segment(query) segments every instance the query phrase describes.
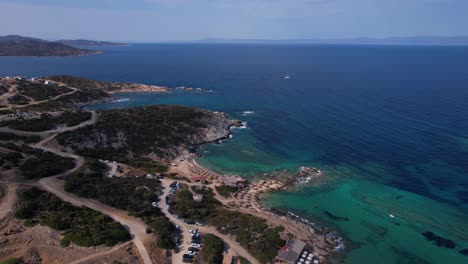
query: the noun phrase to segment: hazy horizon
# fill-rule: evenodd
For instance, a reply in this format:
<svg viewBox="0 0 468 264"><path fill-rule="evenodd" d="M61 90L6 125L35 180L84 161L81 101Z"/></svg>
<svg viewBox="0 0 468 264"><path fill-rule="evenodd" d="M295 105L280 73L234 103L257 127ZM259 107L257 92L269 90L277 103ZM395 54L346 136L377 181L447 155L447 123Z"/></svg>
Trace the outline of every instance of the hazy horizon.
<svg viewBox="0 0 468 264"><path fill-rule="evenodd" d="M0 29L0 35L22 35L52 40L65 39L85 39L127 42L168 42L191 41L210 39L254 39L259 40L340 39L439 36L443 37L468 36L468 15L468 1L460 0L414 0L410 1L358 0L353 1L339 0L217 0L80 0L61 1L57 0L0 0L0 10L7 10L0 17L0 23L5 26Z"/></svg>

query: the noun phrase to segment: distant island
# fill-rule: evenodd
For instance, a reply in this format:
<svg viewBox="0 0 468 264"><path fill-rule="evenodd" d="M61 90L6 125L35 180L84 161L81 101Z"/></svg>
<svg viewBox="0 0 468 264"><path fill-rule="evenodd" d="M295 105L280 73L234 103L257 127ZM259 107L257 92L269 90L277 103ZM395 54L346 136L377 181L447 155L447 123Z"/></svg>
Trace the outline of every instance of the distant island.
<svg viewBox="0 0 468 264"><path fill-rule="evenodd" d="M98 41L82 39L77 39L73 40L59 40L55 42L58 43L64 44L70 46L78 47L97 46L128 46L129 44L122 43L118 43L106 41Z"/></svg>
<svg viewBox="0 0 468 264"><path fill-rule="evenodd" d="M42 39L15 35L10 35L6 36L0 36L0 56L81 56L101 53L95 50L82 48L82 47L101 46L124 46L128 44L116 43L104 41L96 41L80 39L76 40L68 40L50 41Z"/></svg>

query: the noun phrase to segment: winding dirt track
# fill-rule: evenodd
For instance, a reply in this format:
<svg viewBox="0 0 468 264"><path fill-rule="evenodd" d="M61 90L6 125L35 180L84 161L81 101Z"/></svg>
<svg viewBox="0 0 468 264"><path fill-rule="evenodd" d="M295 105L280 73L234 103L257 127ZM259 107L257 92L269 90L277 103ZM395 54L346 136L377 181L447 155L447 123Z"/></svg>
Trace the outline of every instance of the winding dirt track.
<svg viewBox="0 0 468 264"><path fill-rule="evenodd" d="M39 135L46 138L31 147L54 153L59 156L75 159L75 166L71 169L63 173L49 177L40 179L36 184L41 188L55 195L64 201L77 206L84 206L102 213L109 216L123 225L129 230L133 238L132 240L140 254L144 264L152 264L148 251L144 245L144 241L148 236L146 233L146 225L140 219L129 216L127 212L110 207L94 200L81 198L69 193L64 190L64 181L57 178L67 176L75 173L82 169L85 164L85 159L72 153L64 152L54 147L46 145L51 141L59 134L65 132L75 130L96 123L98 118L97 112L92 112L91 119L75 126L60 128L55 130L40 132L28 132L27 135ZM0 216L6 215L14 202L17 185L10 183L7 184L5 196L0 205ZM24 136L26 132L8 129L5 131Z"/></svg>
<svg viewBox="0 0 468 264"><path fill-rule="evenodd" d="M109 216L123 225L127 228L133 237L133 241L139 252L145 264L151 264L152 262L144 243L145 238L150 237L145 233L146 229L146 225L140 219L129 216L127 212L103 204L95 200L81 198L64 191L64 181L57 179L57 175L53 177L44 178L39 181L39 185L44 189L60 198L62 200L77 206L84 206L102 213Z"/></svg>
<svg viewBox="0 0 468 264"><path fill-rule="evenodd" d="M61 174L50 177L40 179L38 183L40 187L52 193L64 201L71 203L77 206L84 206L107 215L119 222L127 228L133 237L133 241L139 252L145 264L151 264L152 262L148 252L143 242L148 235L146 235L146 225L139 219L128 216L127 212L110 207L94 200L81 198L69 193L64 190L64 182L58 178L73 174L80 170L85 165L85 159L72 153L68 153L47 145L51 141L60 133L70 131L93 124L97 121L98 115L93 111L91 119L76 126L61 128L53 131L47 131L44 133L54 133L35 145L33 147L47 151L63 157L72 158L76 161L74 168Z"/></svg>
<svg viewBox="0 0 468 264"><path fill-rule="evenodd" d="M183 230L186 231L190 229L198 229L199 232L203 234L212 234L217 236L221 238L229 247L229 251L233 251L236 255L241 256L248 260L252 264L259 264L259 262L248 252L231 237L221 233L217 231L215 227L209 226L191 226L174 217L173 215L169 213L166 207L166 203L164 198L161 198L159 204L159 206L163 212L170 220L172 222L182 227ZM169 193L171 180L166 180L162 179L162 184L165 188L162 196L166 196ZM177 261L173 263L182 263L178 260L182 261L182 256L183 252L175 255ZM184 241L186 237L184 234Z"/></svg>
<svg viewBox="0 0 468 264"><path fill-rule="evenodd" d="M10 110L14 108L19 108L28 107L28 106L41 104L47 102L56 100L64 96L70 95L75 93L79 90L78 89L73 87L68 87L73 90L72 91L58 95L52 98L40 101L29 102L28 104L24 105L11 105L4 109L8 109Z"/></svg>
<svg viewBox="0 0 468 264"><path fill-rule="evenodd" d="M112 253L116 252L129 244L131 242L127 242L122 244L114 247L107 251L94 254L88 256L84 258L79 259L69 263L69 264L73 264L86 263L94 259L108 255Z"/></svg>
<svg viewBox="0 0 468 264"><path fill-rule="evenodd" d="M0 220L5 218L8 214L13 212L12 208L16 200L16 192L18 188L18 184L14 183L7 183L9 184L4 184L4 194L0 202Z"/></svg>
<svg viewBox="0 0 468 264"><path fill-rule="evenodd" d="M92 115L90 119L89 120L74 126L67 127L63 127L51 130L35 132L33 131L24 131L12 129L8 127L0 127L0 132L12 133L18 135L29 136L36 135L44 137L49 136L55 133L54 137L58 134L63 133L68 131L72 131L96 123L98 118L98 114L94 111L90 111ZM49 142L47 141L48 142L43 142L45 143Z"/></svg>

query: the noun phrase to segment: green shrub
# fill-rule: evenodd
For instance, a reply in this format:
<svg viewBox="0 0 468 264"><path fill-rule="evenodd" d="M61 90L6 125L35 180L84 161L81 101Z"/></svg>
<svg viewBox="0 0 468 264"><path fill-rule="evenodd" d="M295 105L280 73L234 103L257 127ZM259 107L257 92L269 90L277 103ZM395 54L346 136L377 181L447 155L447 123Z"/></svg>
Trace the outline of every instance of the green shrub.
<svg viewBox="0 0 468 264"><path fill-rule="evenodd" d="M220 264L223 263L224 244L223 240L216 236L211 234L207 234L204 238L204 243L203 256L204 260L208 263L216 264Z"/></svg>
<svg viewBox="0 0 468 264"><path fill-rule="evenodd" d="M70 244L70 240L63 238L60 242L60 246L66 248L64 247L68 247Z"/></svg>
<svg viewBox="0 0 468 264"><path fill-rule="evenodd" d="M127 241L131 239L130 235L122 225L111 218L100 213L87 208L77 207L71 205L63 202L51 194L40 190L36 188L20 191L19 207L14 216L20 219L26 219L30 224L38 223L60 231L66 231L64 237L61 242L62 247L72 242L79 246L87 247L100 245L113 246L118 243Z"/></svg>
<svg viewBox="0 0 468 264"><path fill-rule="evenodd" d="M1 264L22 264L23 262L18 258L10 258L1 262L0 263Z"/></svg>
<svg viewBox="0 0 468 264"><path fill-rule="evenodd" d="M13 151L5 154L0 153L0 157L5 160L12 162L13 164L17 164L23 157L23 155L18 152Z"/></svg>
<svg viewBox="0 0 468 264"><path fill-rule="evenodd" d="M222 185L224 186L217 186L215 187L217 192L222 196L226 198L228 198L232 196L230 195L238 190L238 188L236 187L226 186Z"/></svg>
<svg viewBox="0 0 468 264"><path fill-rule="evenodd" d="M27 179L31 179L47 177L61 173L73 168L75 164L72 158L66 158L47 152L42 152L44 153L38 154L34 157L27 160L19 167L21 174Z"/></svg>

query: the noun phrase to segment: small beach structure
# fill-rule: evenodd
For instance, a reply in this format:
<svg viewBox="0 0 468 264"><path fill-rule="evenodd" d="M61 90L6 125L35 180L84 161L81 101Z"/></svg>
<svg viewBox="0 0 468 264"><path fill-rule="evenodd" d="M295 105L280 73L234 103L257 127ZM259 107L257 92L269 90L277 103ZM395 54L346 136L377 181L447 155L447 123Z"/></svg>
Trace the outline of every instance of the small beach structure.
<svg viewBox="0 0 468 264"><path fill-rule="evenodd" d="M306 247L306 243L300 240L288 240L285 246L284 246L280 249L276 258L277 262L281 262L293 264L297 263L300 259L301 255ZM301 262L305 261L304 260L303 258Z"/></svg>
<svg viewBox="0 0 468 264"><path fill-rule="evenodd" d="M201 202L203 199L203 195L199 194L194 194L193 196L193 200L196 202Z"/></svg>
<svg viewBox="0 0 468 264"><path fill-rule="evenodd" d="M202 183L207 181L205 177L201 176L193 176L195 177L192 177L189 179L193 182L200 182Z"/></svg>
<svg viewBox="0 0 468 264"><path fill-rule="evenodd" d="M244 187L246 183L246 179L236 175L225 175L218 177L219 181L225 185L225 186L234 187Z"/></svg>

